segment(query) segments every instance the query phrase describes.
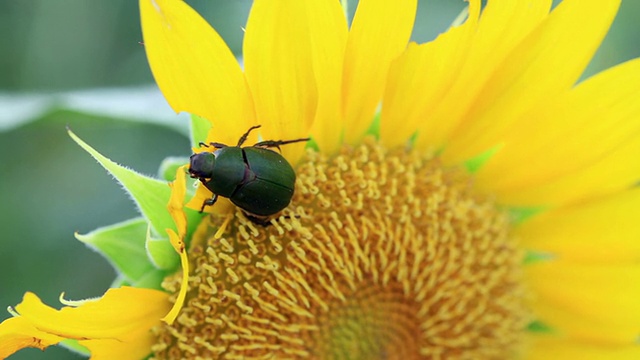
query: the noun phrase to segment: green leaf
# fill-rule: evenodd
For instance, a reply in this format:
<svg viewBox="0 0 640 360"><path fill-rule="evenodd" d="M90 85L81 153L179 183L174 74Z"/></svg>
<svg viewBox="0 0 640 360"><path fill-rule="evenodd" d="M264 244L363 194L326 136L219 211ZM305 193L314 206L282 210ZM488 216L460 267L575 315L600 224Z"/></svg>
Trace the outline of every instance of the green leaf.
<svg viewBox="0 0 640 360"><path fill-rule="evenodd" d="M87 144L79 138L72 131L67 130L72 139L93 157L113 176L120 182L133 199L138 207L140 212L151 225L155 235L163 236L165 229L174 227L174 223L166 207L170 196L170 189L167 183L156 179L145 176L118 164L105 157Z"/></svg>
<svg viewBox="0 0 640 360"><path fill-rule="evenodd" d="M75 353L83 356L88 357L91 355L90 351L85 347L84 346L79 344L77 340L73 339L65 339L59 343L59 345Z"/></svg>
<svg viewBox="0 0 640 360"><path fill-rule="evenodd" d="M176 269L179 263L179 257L169 240L164 238L152 238L150 229L148 229L145 244L146 251L148 256L156 268L166 270L172 270Z"/></svg>
<svg viewBox="0 0 640 360"><path fill-rule="evenodd" d="M191 145L196 148L199 147L199 142L205 142L209 131L211 127L211 123L204 118L192 114L191 116L190 129Z"/></svg>
<svg viewBox="0 0 640 360"><path fill-rule="evenodd" d="M167 103L162 94L156 86L116 88L108 89L89 89L76 91L49 93L7 94L0 94L0 109L4 110L0 115L0 132L7 131L40 119L60 113L73 113L91 116L96 116L133 122L155 124L175 130L181 134L188 135L186 123L187 114L176 114Z"/></svg>
<svg viewBox="0 0 640 360"><path fill-rule="evenodd" d="M145 248L147 225L146 221L142 218L136 218L109 226L97 229L85 235L75 233L77 239L105 256L119 273L125 276L127 280L133 282L137 281L154 267L149 259Z"/></svg>

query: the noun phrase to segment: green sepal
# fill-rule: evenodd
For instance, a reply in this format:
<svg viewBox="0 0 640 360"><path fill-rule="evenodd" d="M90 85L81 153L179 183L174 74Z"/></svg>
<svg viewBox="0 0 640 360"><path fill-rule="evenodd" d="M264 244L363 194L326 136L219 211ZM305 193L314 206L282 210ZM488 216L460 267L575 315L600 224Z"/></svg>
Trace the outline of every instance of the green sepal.
<svg viewBox="0 0 640 360"><path fill-rule="evenodd" d="M131 285L138 288L146 288L150 289L163 290L161 285L166 277L170 272L155 269L149 272L138 281Z"/></svg>
<svg viewBox="0 0 640 360"><path fill-rule="evenodd" d="M507 210L511 221L516 225L522 223L535 216L547 210L545 207L508 207Z"/></svg>
<svg viewBox="0 0 640 360"><path fill-rule="evenodd" d="M145 244L148 225L144 218L137 218L97 229L85 235L76 233L75 237L80 241L99 252L112 264L114 268L130 282L135 282L139 280L154 267L147 255Z"/></svg>
<svg viewBox="0 0 640 360"><path fill-rule="evenodd" d="M145 243L146 253L153 264L157 269L168 270L172 270L176 269L179 263L179 257L170 242L168 238L156 238L152 237L150 229L148 229Z"/></svg>
<svg viewBox="0 0 640 360"><path fill-rule="evenodd" d="M191 146L195 148L199 147L199 142L205 142L209 131L211 128L211 123L207 119L191 114L190 129L190 134Z"/></svg>
<svg viewBox="0 0 640 360"><path fill-rule="evenodd" d="M409 149L413 149L415 146L416 141L418 137L418 132L414 132L409 138L407 141L407 146Z"/></svg>
<svg viewBox="0 0 640 360"><path fill-rule="evenodd" d="M527 250L524 257L523 261L523 265L530 265L534 263L553 260L555 258L555 254L537 252L533 251Z"/></svg>
<svg viewBox="0 0 640 360"><path fill-rule="evenodd" d="M468 172L473 174L480 170L484 164L486 164L489 159L502 147L500 146L496 146L472 158L465 161L464 164Z"/></svg>
<svg viewBox="0 0 640 360"><path fill-rule="evenodd" d="M110 288L118 288L126 286L133 286L130 280L129 280L124 276L120 274L118 274L109 287Z"/></svg>
<svg viewBox="0 0 640 360"><path fill-rule="evenodd" d="M368 129L365 131L365 135L370 135L375 137L375 139L380 139L381 117L381 112L377 111L374 115L373 119Z"/></svg>
<svg viewBox="0 0 640 360"><path fill-rule="evenodd" d="M175 179L175 175L178 168L184 165L189 164L189 157L167 157L161 162L159 169L158 174L161 179L168 181L172 181ZM192 194L196 190L193 190L189 187L186 188L188 193L191 189Z"/></svg>
<svg viewBox="0 0 640 360"><path fill-rule="evenodd" d="M173 221L167 209L167 204L170 197L170 189L166 182L145 176L118 164L105 157L98 152L83 141L68 129L68 132L72 139L100 163L125 189L131 196L138 207L140 212L151 225L154 233L158 235L165 234L165 229L174 227Z"/></svg>
<svg viewBox="0 0 640 360"><path fill-rule="evenodd" d="M548 325L538 320L535 320L530 323L529 323L527 327L527 331L537 333L553 333L554 329Z"/></svg>
<svg viewBox="0 0 640 360"><path fill-rule="evenodd" d="M310 138L310 139L306 144L305 149L311 149L317 152L321 151L320 150L320 148L318 144L314 138Z"/></svg>

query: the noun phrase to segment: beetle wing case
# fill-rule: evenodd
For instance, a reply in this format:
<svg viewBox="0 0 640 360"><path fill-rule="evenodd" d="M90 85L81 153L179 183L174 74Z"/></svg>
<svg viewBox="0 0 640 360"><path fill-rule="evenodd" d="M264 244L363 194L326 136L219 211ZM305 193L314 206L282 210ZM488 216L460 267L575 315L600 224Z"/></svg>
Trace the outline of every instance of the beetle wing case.
<svg viewBox="0 0 640 360"><path fill-rule="evenodd" d="M294 170L284 157L275 151L267 149L255 147L248 147L243 149L245 153L246 159L249 166L250 170L256 174L258 178L268 181L275 184L279 184L292 190L294 188L296 176Z"/></svg>
<svg viewBox="0 0 640 360"><path fill-rule="evenodd" d="M248 147L243 149L245 153L245 157L250 171L256 178L245 182L234 195L230 198L233 203L239 207L252 214L262 216L275 214L285 208L290 202L293 195L296 175L293 169L286 159L279 154L271 150L253 147Z"/></svg>

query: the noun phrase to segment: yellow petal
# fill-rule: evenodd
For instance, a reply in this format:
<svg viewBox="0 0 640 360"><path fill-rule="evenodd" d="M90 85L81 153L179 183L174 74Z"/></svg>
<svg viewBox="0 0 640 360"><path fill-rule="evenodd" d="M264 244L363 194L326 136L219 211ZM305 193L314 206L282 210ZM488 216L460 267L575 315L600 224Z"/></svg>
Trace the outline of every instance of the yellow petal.
<svg viewBox="0 0 640 360"><path fill-rule="evenodd" d="M0 325L0 359L3 359L21 349L29 347L38 348L43 350L47 347L56 344L65 338L39 330L25 318L21 317L14 317L4 320Z"/></svg>
<svg viewBox="0 0 640 360"><path fill-rule="evenodd" d="M437 102L441 101L459 72L470 47L469 42L476 29L480 8L480 0L472 0L470 4L469 17L465 23L438 36L434 41L424 44L418 45L411 43L402 55L392 62L385 88L381 113L381 121L380 138L382 143L388 147L402 146L417 129L422 126L423 119L428 118L428 114Z"/></svg>
<svg viewBox="0 0 640 360"><path fill-rule="evenodd" d="M636 59L614 67L583 82L573 90L559 96L529 113L523 120L514 125L502 147L478 173L479 183L494 192L519 192L524 189L534 187L587 167L604 158L622 144L636 138L640 132L640 122L637 115L640 111L640 104L637 100L640 96L640 60Z"/></svg>
<svg viewBox="0 0 640 360"><path fill-rule="evenodd" d="M307 25L309 28L313 66L317 89L317 107L311 131L311 135L323 153L329 154L337 152L340 146L344 125L341 113L341 102L342 72L344 60L344 54L347 40L348 28L342 7L338 1L312 0L298 1L305 4Z"/></svg>
<svg viewBox="0 0 640 360"><path fill-rule="evenodd" d="M574 359L587 360L633 360L640 359L640 347L636 344L631 344L624 346L613 345L611 346L599 345L587 342L582 342L574 341L561 337L533 334L529 336L529 346L523 357L526 360Z"/></svg>
<svg viewBox="0 0 640 360"><path fill-rule="evenodd" d="M175 0L139 0L145 50L156 81L169 103L176 112L185 111L205 118L211 121L217 133L216 142L233 142L254 122L254 111L250 95L241 69L234 56L219 35L210 27L208 23L183 1Z"/></svg>
<svg viewBox="0 0 640 360"><path fill-rule="evenodd" d="M169 310L171 305L166 293L157 290L126 287L107 290L102 298L70 303L75 306L65 306L61 310L57 310L42 303L34 293L26 293L22 302L14 310L21 316L4 321L0 326L0 358L25 347L35 347L44 348L65 339L74 339L79 340L90 349L94 347L93 340L110 340L113 352L132 351L136 354L147 354L151 351L148 346L150 329L160 324L160 320Z"/></svg>
<svg viewBox="0 0 640 360"><path fill-rule="evenodd" d="M547 15L551 5L551 0L495 0L489 1L483 12L474 34L470 42L463 64L454 75L453 83L438 85L444 87L444 93L426 100L426 117L422 119L416 144L417 148L440 148L448 142L454 129L464 121L475 121L469 113L476 102L487 105L489 101L484 95L486 85L503 66L506 59L528 34L540 24Z"/></svg>
<svg viewBox="0 0 640 360"><path fill-rule="evenodd" d="M167 313L170 307L167 294L158 290L127 287L108 289L101 299L86 302L78 307L64 307L60 311L43 304L37 296L31 293L26 293L23 302L15 307L16 311L40 330L68 338L78 339L95 338L104 338L119 339L130 333L149 328L159 323L161 317Z"/></svg>
<svg viewBox="0 0 640 360"><path fill-rule="evenodd" d="M573 90L562 95L527 115L525 119L514 126L502 147L477 174L479 188L497 195L503 203L515 205L549 205L560 202L574 201L582 197L600 195L629 186L637 181L638 147L640 136L640 122L637 115L640 111L640 60L633 60L610 69L582 83Z"/></svg>
<svg viewBox="0 0 640 360"><path fill-rule="evenodd" d="M535 263L525 268L529 285L535 296L531 305L535 315L544 323L556 329L559 333L573 338L587 340L604 344L630 344L635 342L640 331L640 288L640 264L612 265L588 265L571 263L567 261L556 260Z"/></svg>
<svg viewBox="0 0 640 360"><path fill-rule="evenodd" d="M575 83L591 59L608 30L620 5L620 0L568 0L563 2L507 56L503 62L499 64L466 113L466 117L452 137L442 156L449 162L455 162L467 159L491 148L504 138L504 133L508 126L533 107L544 107L547 100L570 89Z"/></svg>
<svg viewBox="0 0 640 360"><path fill-rule="evenodd" d="M318 96L314 74L311 41L311 30L319 31L309 25L307 19L318 15L307 13L307 7L304 1L292 0L273 1L269 0L255 0L248 19L243 51L245 63L245 72L254 100L258 123L262 125L261 133L264 140L286 140L306 137L313 122L318 102ZM291 162L295 162L303 154L305 143L282 146L282 152Z"/></svg>
<svg viewBox="0 0 640 360"><path fill-rule="evenodd" d="M204 202L212 197L212 193L206 187L199 183L195 194L186 205L186 207L195 210L200 211ZM211 212L212 207L206 207L202 210L206 212Z"/></svg>
<svg viewBox="0 0 640 360"><path fill-rule="evenodd" d="M595 162L590 166L577 172L567 175L557 180L518 190L502 190L497 194L500 201L505 204L524 206L536 206L554 204L559 206L564 204L582 202L622 191L631 187L638 181L638 175L640 147L640 133L634 138L629 140L613 151L605 158Z"/></svg>
<svg viewBox="0 0 640 360"><path fill-rule="evenodd" d="M204 202L212 198L212 192L203 185L199 183L196 192L196 193L189 201L185 206L190 209L200 211ZM235 207L228 199L219 197L214 206L206 206L202 212L223 215L232 212Z"/></svg>
<svg viewBox="0 0 640 360"><path fill-rule="evenodd" d="M136 360L145 359L151 351L151 347L157 342L157 337L148 331L130 334L121 340L105 339L79 341L80 344L86 347L91 353L91 360L111 360L115 359L122 360Z"/></svg>
<svg viewBox="0 0 640 360"><path fill-rule="evenodd" d="M371 124L377 107L382 97L389 67L392 61L406 48L413 26L417 5L417 0L407 0L398 2L385 0L361 0L358 5L349 34L345 56L345 60L343 76L343 112L346 123L345 138L347 142L354 143L360 140L364 133Z"/></svg>
<svg viewBox="0 0 640 360"><path fill-rule="evenodd" d="M524 247L533 251L553 253L560 259L589 263L636 263L640 261L640 226L638 226L638 209L640 209L640 188L636 187L628 191L624 191L609 197L592 201L593 202L548 211L524 223L516 229L516 235L521 241Z"/></svg>
<svg viewBox="0 0 640 360"><path fill-rule="evenodd" d="M167 232L170 238L171 243L175 250L179 255L181 260L182 274L182 281L179 293L171 309L161 320L171 325L177 317L184 303L188 289L189 265L184 239L171 229L166 229Z"/></svg>
<svg viewBox="0 0 640 360"><path fill-rule="evenodd" d="M175 181L169 184L171 188L171 196L168 205L168 209L171 214L178 230L177 234L173 229L166 229L170 239L171 244L179 255L181 260L182 274L182 283L177 297L171 309L162 320L171 325L175 320L179 312L182 308L188 288L189 265L184 238L187 230L187 222L186 215L184 211L184 201L186 194L186 165L179 167L176 171Z"/></svg>
<svg viewBox="0 0 640 360"><path fill-rule="evenodd" d="M184 200L186 196L186 169L188 165L185 165L178 168L176 174L175 181L168 184L171 188L171 195L167 207L176 225L176 229L178 230L178 234L181 239L185 237L187 226L187 222L186 215L184 211Z"/></svg>

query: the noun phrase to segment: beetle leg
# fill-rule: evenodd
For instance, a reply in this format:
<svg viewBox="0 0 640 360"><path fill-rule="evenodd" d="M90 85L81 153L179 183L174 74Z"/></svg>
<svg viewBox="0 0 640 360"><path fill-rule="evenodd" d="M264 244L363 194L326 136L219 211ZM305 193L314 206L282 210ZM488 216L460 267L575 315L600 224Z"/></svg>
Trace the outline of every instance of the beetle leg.
<svg viewBox="0 0 640 360"><path fill-rule="evenodd" d="M207 144L203 142L199 142L199 146L202 147L213 147L218 149L226 147L228 147L228 145L220 143L215 142L211 142L208 144Z"/></svg>
<svg viewBox="0 0 640 360"><path fill-rule="evenodd" d="M261 125L257 125L250 127L245 134L242 135L239 140L237 146L240 147L246 140L252 130L256 129L261 127Z"/></svg>
<svg viewBox="0 0 640 360"><path fill-rule="evenodd" d="M216 203L218 196L217 194L214 194L213 197L204 201L203 202L202 206L199 212L202 213L204 210L205 206L212 206Z"/></svg>
<svg viewBox="0 0 640 360"><path fill-rule="evenodd" d="M299 142L306 142L310 140L310 138L299 138L301 139L287 140L276 140L278 141L272 140L262 141L255 144L254 143L254 147L272 148L274 147L281 151L280 146Z"/></svg>

